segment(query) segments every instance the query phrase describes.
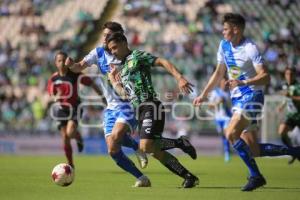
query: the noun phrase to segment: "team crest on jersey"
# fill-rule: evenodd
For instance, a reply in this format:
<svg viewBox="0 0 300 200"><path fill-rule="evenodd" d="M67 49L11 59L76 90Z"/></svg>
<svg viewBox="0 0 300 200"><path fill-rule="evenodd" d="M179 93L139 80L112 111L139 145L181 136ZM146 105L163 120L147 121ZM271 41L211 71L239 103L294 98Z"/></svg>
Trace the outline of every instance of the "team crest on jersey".
<svg viewBox="0 0 300 200"><path fill-rule="evenodd" d="M234 79L238 79L241 74L241 69L240 68L236 66L232 66L231 68L230 66L229 72L230 76Z"/></svg>
<svg viewBox="0 0 300 200"><path fill-rule="evenodd" d="M133 60L129 60L128 63L128 68L132 68L133 66Z"/></svg>

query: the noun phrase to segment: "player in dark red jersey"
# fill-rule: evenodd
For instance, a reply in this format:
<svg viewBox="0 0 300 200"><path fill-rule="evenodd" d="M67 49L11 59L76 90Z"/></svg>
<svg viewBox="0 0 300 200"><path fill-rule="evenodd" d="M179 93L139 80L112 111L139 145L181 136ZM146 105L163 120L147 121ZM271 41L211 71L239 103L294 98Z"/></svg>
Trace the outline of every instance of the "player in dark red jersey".
<svg viewBox="0 0 300 200"><path fill-rule="evenodd" d="M77 110L80 100L78 96L78 86L79 80L81 84L93 87L93 88L99 95L103 95L101 91L94 83L89 77L85 76L81 73L73 73L65 64L66 58L68 57L65 52L59 51L55 56L55 65L57 68L57 72L54 73L48 81L47 90L50 96L53 96L55 102L59 103L53 107L54 109L53 115L58 122L58 128L62 136L63 142L63 146L65 154L69 164L74 167L72 152L71 140L72 138L76 139L78 149L79 153L83 151L83 142L82 138L80 134L77 130L77 114L78 116Z"/></svg>

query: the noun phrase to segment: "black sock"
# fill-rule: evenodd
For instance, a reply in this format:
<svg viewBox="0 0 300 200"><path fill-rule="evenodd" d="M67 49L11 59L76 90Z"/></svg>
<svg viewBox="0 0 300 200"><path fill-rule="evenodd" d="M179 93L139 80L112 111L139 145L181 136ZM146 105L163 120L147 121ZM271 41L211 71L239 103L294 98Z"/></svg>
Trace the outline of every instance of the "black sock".
<svg viewBox="0 0 300 200"><path fill-rule="evenodd" d="M182 144L182 140L178 139L162 138L161 139L159 142L160 142L160 148L162 151L171 149L176 148L181 148Z"/></svg>
<svg viewBox="0 0 300 200"><path fill-rule="evenodd" d="M165 158L161 161L160 162L167 168L172 172L177 175L183 178L185 178L187 174L190 174L190 172L178 161L176 157L167 152L165 152Z"/></svg>

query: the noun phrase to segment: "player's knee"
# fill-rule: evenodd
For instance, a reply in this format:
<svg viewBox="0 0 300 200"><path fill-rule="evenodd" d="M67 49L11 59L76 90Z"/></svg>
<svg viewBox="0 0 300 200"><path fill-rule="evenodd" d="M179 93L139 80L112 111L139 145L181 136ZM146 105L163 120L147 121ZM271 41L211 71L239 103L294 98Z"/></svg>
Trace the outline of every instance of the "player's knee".
<svg viewBox="0 0 300 200"><path fill-rule="evenodd" d="M108 145L108 153L111 157L112 156L119 152L120 148L118 148L114 143L110 143L112 144Z"/></svg>
<svg viewBox="0 0 300 200"><path fill-rule="evenodd" d="M232 144L233 144L236 139L234 130L228 129L226 129L225 132L225 136L228 141Z"/></svg>
<svg viewBox="0 0 300 200"><path fill-rule="evenodd" d="M108 154L112 156L113 155L119 152L120 148L120 147L111 134L107 139L106 143L107 141L107 144Z"/></svg>

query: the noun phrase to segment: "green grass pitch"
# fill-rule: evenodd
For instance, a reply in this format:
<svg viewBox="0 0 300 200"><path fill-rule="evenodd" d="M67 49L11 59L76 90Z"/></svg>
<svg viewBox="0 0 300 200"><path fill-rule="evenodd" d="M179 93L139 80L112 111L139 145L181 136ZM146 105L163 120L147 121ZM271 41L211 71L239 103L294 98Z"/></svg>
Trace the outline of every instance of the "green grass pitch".
<svg viewBox="0 0 300 200"><path fill-rule="evenodd" d="M152 188L132 188L135 179L118 168L108 156L75 156L76 171L74 183L68 187L59 187L52 182L50 175L53 167L57 164L65 161L63 156L2 156L0 158L0 200L12 199L21 200L45 200L49 199L80 200L86 199L109 200L115 199L126 200L142 200L146 199L157 200L165 199L172 200L185 200L189 199L198 200L219 200L224 199L241 200L246 199L257 200L261 199L266 200L294 200L299 198L300 192L300 162L296 161L293 165L287 166L287 158L272 159L268 158L256 159L268 183L264 188L246 193L240 191L240 187L246 183L247 171L237 156L230 163L224 164L222 157L200 157L195 161L183 156L179 157L180 161L201 179L199 187L191 189L185 189L179 188L183 180L172 174L158 163L155 159L150 158L148 168L144 170L145 174L151 179L152 184ZM135 161L136 157L131 157Z"/></svg>

